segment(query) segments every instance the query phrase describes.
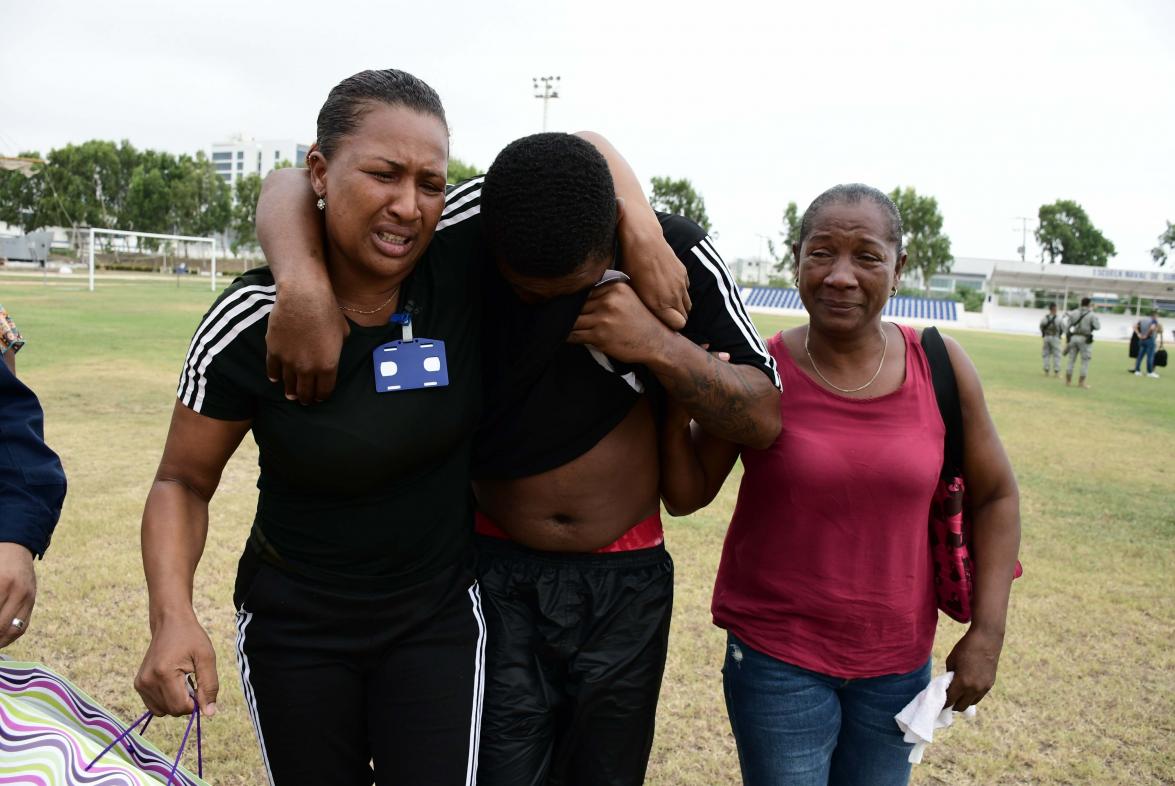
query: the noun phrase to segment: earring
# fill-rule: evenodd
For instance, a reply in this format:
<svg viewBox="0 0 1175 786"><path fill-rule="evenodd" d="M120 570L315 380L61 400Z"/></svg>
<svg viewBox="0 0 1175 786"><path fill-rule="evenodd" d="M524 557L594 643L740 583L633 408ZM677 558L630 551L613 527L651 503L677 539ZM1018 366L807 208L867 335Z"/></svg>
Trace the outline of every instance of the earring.
<svg viewBox="0 0 1175 786"><path fill-rule="evenodd" d="M896 285L891 288L891 296L896 296L898 290L896 286Z"/></svg>
<svg viewBox="0 0 1175 786"><path fill-rule="evenodd" d="M319 210L325 210L326 205L326 201L324 197L320 197L317 201L316 205Z"/></svg>

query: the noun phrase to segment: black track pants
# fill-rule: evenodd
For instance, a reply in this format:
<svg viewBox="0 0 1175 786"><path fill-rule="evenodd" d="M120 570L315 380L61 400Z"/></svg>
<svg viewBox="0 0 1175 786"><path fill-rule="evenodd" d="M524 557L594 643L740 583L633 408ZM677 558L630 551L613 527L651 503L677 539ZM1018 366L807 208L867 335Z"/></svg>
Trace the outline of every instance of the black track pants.
<svg viewBox="0 0 1175 786"><path fill-rule="evenodd" d="M666 657L672 603L673 565L664 547L609 554L556 554L529 550L505 541L479 536L478 573L484 601L488 636L485 704L478 779L480 786L523 786L554 785L617 786L643 783L654 732L656 708Z"/></svg>
<svg viewBox="0 0 1175 786"><path fill-rule="evenodd" d="M347 590L317 585L261 562L248 548L241 561L234 600L237 610L237 654L244 693L270 779L277 786L332 785L456 786L474 784L484 670L485 632L478 587L466 566L457 566L421 584L394 591Z"/></svg>

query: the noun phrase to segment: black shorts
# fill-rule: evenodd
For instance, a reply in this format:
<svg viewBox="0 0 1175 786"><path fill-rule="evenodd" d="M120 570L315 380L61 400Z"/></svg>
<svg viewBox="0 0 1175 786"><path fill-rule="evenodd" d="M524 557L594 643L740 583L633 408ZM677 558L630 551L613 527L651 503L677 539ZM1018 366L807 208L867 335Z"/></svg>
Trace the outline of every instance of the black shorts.
<svg viewBox="0 0 1175 786"><path fill-rule="evenodd" d="M237 655L244 693L271 783L280 786L319 784L366 786L377 784L467 785L474 783L484 672L485 631L479 591L468 565L456 565L423 583L392 591L341 589L293 576L259 559L250 547L240 561L234 600L237 611Z"/></svg>
<svg viewBox="0 0 1175 786"><path fill-rule="evenodd" d="M478 573L487 625L486 686L478 776L480 786L580 785L607 786L643 783L654 732L656 707L665 664L673 596L673 563L664 546L628 552L595 554L537 552L500 539L478 536Z"/></svg>

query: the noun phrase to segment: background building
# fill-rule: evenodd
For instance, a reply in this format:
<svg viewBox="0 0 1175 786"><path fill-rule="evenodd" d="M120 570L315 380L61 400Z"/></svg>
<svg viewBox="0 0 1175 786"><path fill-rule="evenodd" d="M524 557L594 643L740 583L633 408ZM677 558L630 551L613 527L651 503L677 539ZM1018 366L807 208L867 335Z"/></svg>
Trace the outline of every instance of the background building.
<svg viewBox="0 0 1175 786"><path fill-rule="evenodd" d="M217 172L230 186L234 186L237 179L252 173L263 177L274 169L276 165L284 161L296 166L303 166L306 156L309 151L309 145L290 140L255 140L239 134L227 141L213 143L211 147L211 159Z"/></svg>
<svg viewBox="0 0 1175 786"><path fill-rule="evenodd" d="M776 270L777 263L773 260L760 258L736 258L728 265L737 282L744 284L759 285L769 285L773 277L783 277Z"/></svg>

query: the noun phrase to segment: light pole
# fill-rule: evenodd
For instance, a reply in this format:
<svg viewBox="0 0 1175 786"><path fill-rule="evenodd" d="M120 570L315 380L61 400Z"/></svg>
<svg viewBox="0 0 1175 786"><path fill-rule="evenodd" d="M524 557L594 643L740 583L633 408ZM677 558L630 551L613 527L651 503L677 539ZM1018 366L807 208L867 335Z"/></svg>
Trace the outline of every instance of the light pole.
<svg viewBox="0 0 1175 786"><path fill-rule="evenodd" d="M1022 263L1026 261L1026 240L1027 230L1026 230L1028 218L1026 217L1014 217L1013 220L1017 220L1021 222L1022 226L1021 228L1022 232L1022 243L1019 249Z"/></svg>
<svg viewBox="0 0 1175 786"><path fill-rule="evenodd" d="M545 76L543 77L533 78L534 98L543 100L543 122L542 129L545 133L547 129L548 105L549 101L555 99L559 98L558 88L561 80L561 76Z"/></svg>

